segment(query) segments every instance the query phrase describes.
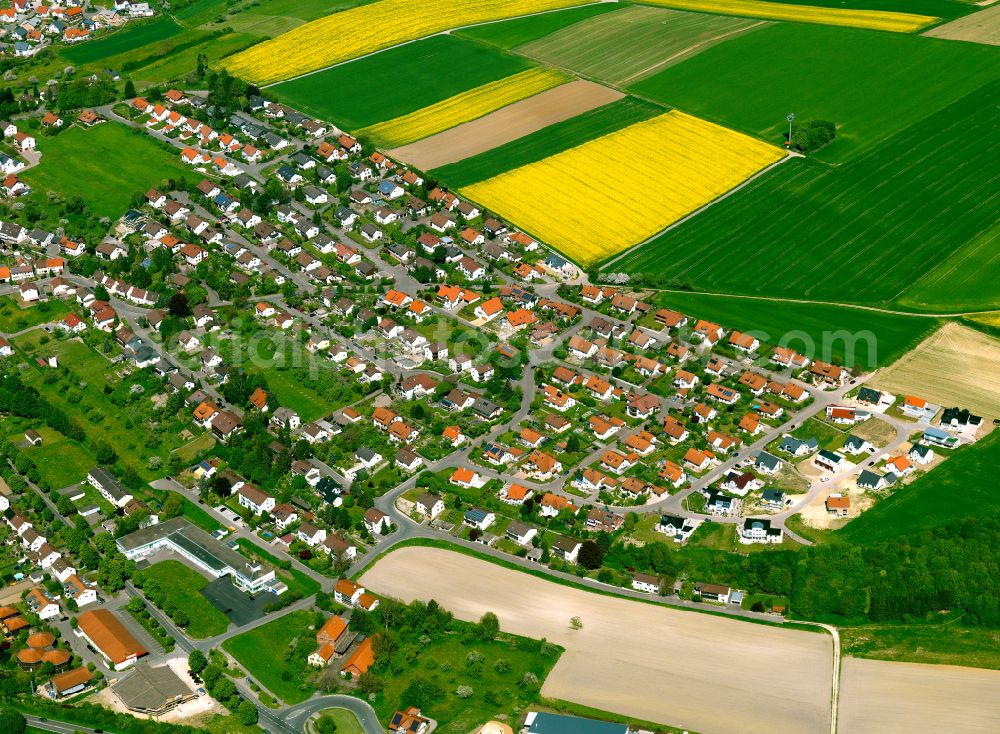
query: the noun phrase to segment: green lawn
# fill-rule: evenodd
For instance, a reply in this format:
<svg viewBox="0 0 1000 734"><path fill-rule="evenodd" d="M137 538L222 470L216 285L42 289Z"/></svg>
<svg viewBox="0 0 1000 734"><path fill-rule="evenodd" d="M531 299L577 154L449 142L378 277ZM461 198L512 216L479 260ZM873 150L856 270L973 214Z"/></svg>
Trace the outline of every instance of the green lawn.
<svg viewBox="0 0 1000 734"><path fill-rule="evenodd" d="M633 6L616 13L602 15L563 29L517 48L517 52L546 63L569 69L585 77L617 85L626 85L704 51L716 43L722 43L751 28L758 29L766 27L758 20L720 15L693 13L651 7Z"/></svg>
<svg viewBox="0 0 1000 734"><path fill-rule="evenodd" d="M1000 49L984 45L946 41L911 35L803 24L781 23L727 41L632 85L633 91L721 124L750 133L779 145L787 129L786 115L793 112L800 121L816 117L837 123L839 138L816 156L823 160L841 162L856 156L1000 76Z"/></svg>
<svg viewBox="0 0 1000 734"><path fill-rule="evenodd" d="M52 191L67 197L80 196L85 199L91 216L106 216L116 220L127 209L134 193L143 192L169 178L192 176L191 170L180 163L178 155L163 149L144 133L109 121L88 130L75 126L54 137L42 137L37 144L43 155L41 164L20 174L35 190L33 196L44 197L45 192Z"/></svg>
<svg viewBox="0 0 1000 734"><path fill-rule="evenodd" d="M610 265L610 270L649 274L701 289L755 295L884 305L902 297L927 273L938 267L953 267L952 276L921 296L933 302L935 294L975 304L1000 301L1000 282L981 272L997 254L984 247L963 261L964 244L974 240L1000 218L1000 197L995 197L995 162L1000 156L1000 138L995 133L995 110L1000 101L1000 83L995 81L887 141L883 146L833 169L811 160L787 162L715 206ZM969 273L976 290L957 293L952 283L961 281Z"/></svg>
<svg viewBox="0 0 1000 734"><path fill-rule="evenodd" d="M490 46L448 35L439 35L382 52L269 88L277 98L309 114L333 121L350 129L356 129L403 115L486 83L518 73L535 65L529 60L508 55Z"/></svg>
<svg viewBox="0 0 1000 734"><path fill-rule="evenodd" d="M507 50L550 34L588 19L621 8L615 3L599 3L594 4L477 26L456 31L454 35L484 42Z"/></svg>
<svg viewBox="0 0 1000 734"><path fill-rule="evenodd" d="M302 380L296 371L270 368L263 371L267 384L279 404L296 411L304 422L315 420L329 414L334 410L344 405L343 399L326 394L309 380ZM360 398L363 394L359 390L349 396L348 400ZM318 369L326 369L323 365Z"/></svg>
<svg viewBox="0 0 1000 734"><path fill-rule="evenodd" d="M856 657L927 664L959 665L1000 670L1000 631L993 629L960 627L956 624L915 624L911 625L876 625L840 628L840 636L844 654Z"/></svg>
<svg viewBox="0 0 1000 734"><path fill-rule="evenodd" d="M197 526L209 533L213 533L223 527L222 523L218 522L215 518L198 505L184 497L183 510L183 516Z"/></svg>
<svg viewBox="0 0 1000 734"><path fill-rule="evenodd" d="M201 639L221 634L225 632L229 624L228 618L212 605L199 591L210 582L205 577L178 561L164 560L149 567L145 572L148 577L157 581L166 595L166 602L171 603L189 616L190 623L186 630L189 636L196 639Z"/></svg>
<svg viewBox="0 0 1000 734"><path fill-rule="evenodd" d="M1000 432L994 431L990 436L969 447L958 450L946 461L908 485L895 489L889 497L883 500L844 527L836 535L849 541L867 543L944 525L950 521L973 515L985 514L1000 507L1000 494L996 490L996 470L1000 463Z"/></svg>
<svg viewBox="0 0 1000 734"><path fill-rule="evenodd" d="M318 712L319 718L327 718L333 721L335 734L365 734L355 715L347 709L337 708L329 708Z"/></svg>
<svg viewBox="0 0 1000 734"><path fill-rule="evenodd" d="M75 64L80 65L101 61L109 57L138 49L153 43L157 43L182 33L184 28L166 15L147 21L132 22L122 29L102 38L60 49L60 55Z"/></svg>
<svg viewBox="0 0 1000 734"><path fill-rule="evenodd" d="M858 308L813 304L785 303L758 299L671 292L661 292L655 298L656 305L680 311L692 317L710 320L726 327L754 333L765 344L784 345L806 354L849 366L858 364L867 369L891 363L935 329L940 321L930 317L887 314ZM859 336L854 342L845 337L844 333ZM866 332L870 332L872 339L866 338Z"/></svg>
<svg viewBox="0 0 1000 734"><path fill-rule="evenodd" d="M52 300L23 306L12 298L5 296L0 298L0 332L10 334L39 324L61 320L69 310L61 300Z"/></svg>
<svg viewBox="0 0 1000 734"><path fill-rule="evenodd" d="M520 166L529 164L662 113L663 109L659 106L633 97L627 97L564 121L554 124L493 149L451 164L435 169L429 173L453 188L467 186Z"/></svg>
<svg viewBox="0 0 1000 734"><path fill-rule="evenodd" d="M206 432L197 436L187 443L171 452L178 455L184 462L193 462L196 457L203 453L212 449L216 445L216 440L211 432Z"/></svg>
<svg viewBox="0 0 1000 734"><path fill-rule="evenodd" d="M298 703L308 698L315 689L311 684L303 680L306 669L306 658L315 648L314 614L304 611L295 611L283 615L264 625L226 640L221 647L230 654L263 686L290 705ZM294 651L289 661L285 657L290 647ZM303 652L306 645L297 646L296 642L308 643L308 651Z"/></svg>
<svg viewBox="0 0 1000 734"><path fill-rule="evenodd" d="M79 443L46 426L39 426L35 429L43 436L43 443L37 447L29 447L23 450L35 463L41 476L52 488L62 488L84 480L87 474L97 463L91 451Z"/></svg>

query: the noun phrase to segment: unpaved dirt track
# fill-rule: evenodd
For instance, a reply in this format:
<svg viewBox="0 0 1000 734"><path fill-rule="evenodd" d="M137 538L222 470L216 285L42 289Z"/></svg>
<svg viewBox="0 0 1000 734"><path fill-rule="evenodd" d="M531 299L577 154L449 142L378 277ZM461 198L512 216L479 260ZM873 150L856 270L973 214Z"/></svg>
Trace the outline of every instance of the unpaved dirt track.
<svg viewBox="0 0 1000 734"><path fill-rule="evenodd" d="M832 643L828 635L741 622L708 615L680 611L574 589L458 553L434 548L411 547L395 550L363 574L362 583L378 593L398 597L405 601L434 599L461 619L478 620L487 610L497 613L503 630L536 638L544 637L567 648L543 686L542 694L642 719L693 730L704 734L755 733L811 734L828 731L831 689ZM584 628L575 632L568 625L572 616L580 616Z"/></svg>
<svg viewBox="0 0 1000 734"><path fill-rule="evenodd" d="M842 667L839 724L839 734L882 734L886 732L969 734L997 731L1000 720L1000 671L950 666L916 664L845 658Z"/></svg>
<svg viewBox="0 0 1000 734"><path fill-rule="evenodd" d="M423 170L428 170L484 152L548 126L617 100L625 96L620 92L589 81L579 80L567 83L507 106L483 117L409 144L387 151L389 156L405 161Z"/></svg>
<svg viewBox="0 0 1000 734"><path fill-rule="evenodd" d="M928 30L923 35L946 39L972 42L989 45L1000 45L1000 5L996 5L990 8L979 11Z"/></svg>
<svg viewBox="0 0 1000 734"><path fill-rule="evenodd" d="M989 419L1000 417L1000 341L976 330L952 322L944 325L893 364L877 372L869 384L900 394L911 394L946 407L954 406L965 407Z"/></svg>

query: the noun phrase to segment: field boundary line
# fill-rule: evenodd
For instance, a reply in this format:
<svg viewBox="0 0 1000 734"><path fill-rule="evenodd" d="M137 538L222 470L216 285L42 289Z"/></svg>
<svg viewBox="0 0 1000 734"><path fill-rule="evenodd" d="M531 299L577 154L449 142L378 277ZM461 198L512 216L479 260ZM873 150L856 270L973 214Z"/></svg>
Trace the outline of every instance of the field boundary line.
<svg viewBox="0 0 1000 734"><path fill-rule="evenodd" d="M800 620L788 620L797 624L818 627L831 635L833 642L832 659L833 664L831 689L830 734L837 734L838 727L840 681L843 655L842 655L839 631L835 626L824 623Z"/></svg>
<svg viewBox="0 0 1000 734"><path fill-rule="evenodd" d="M660 288L649 286L643 286L642 290L698 296L733 298L808 305L823 305L869 311L893 315L926 318L959 318L987 314L1000 313L1000 309L993 309L948 313L926 313L911 311L903 311L868 305L831 301L755 295L702 291L694 291L677 288Z"/></svg>
<svg viewBox="0 0 1000 734"><path fill-rule="evenodd" d="M524 18L538 16L602 4L619 4L619 0L598 0L590 1L586 0L577 5L570 6L505 18L458 26L421 37L412 39L348 59L285 79L258 86L261 89L265 89L320 73L346 64L376 55L383 52L398 48L438 36L449 35L456 31L499 23ZM469 39L462 39L485 45L489 45L480 41Z"/></svg>
<svg viewBox="0 0 1000 734"><path fill-rule="evenodd" d="M617 84L626 85L641 77L650 75L655 71L677 59L690 54L697 54L703 46L716 43L731 36L742 34L766 25L770 25L774 22L760 19L748 26L731 30L696 43L634 74L621 80Z"/></svg>
<svg viewBox="0 0 1000 734"><path fill-rule="evenodd" d="M706 203L642 241L619 253L598 268L599 271L606 270L620 260L642 247L650 243L664 234L680 226L717 203L721 202L787 161L794 158L804 158L804 155L788 150L783 157L760 170L734 187L712 200Z"/></svg>

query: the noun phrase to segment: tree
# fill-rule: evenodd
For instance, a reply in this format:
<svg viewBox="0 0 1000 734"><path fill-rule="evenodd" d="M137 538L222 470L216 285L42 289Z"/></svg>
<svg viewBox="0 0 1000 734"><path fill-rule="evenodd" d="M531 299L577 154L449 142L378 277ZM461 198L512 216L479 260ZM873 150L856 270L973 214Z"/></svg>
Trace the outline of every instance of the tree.
<svg viewBox="0 0 1000 734"><path fill-rule="evenodd" d="M587 569L596 569L601 567L604 556L604 551L598 543L592 540L585 540L581 547L578 556L578 561L580 565Z"/></svg>
<svg viewBox="0 0 1000 734"><path fill-rule="evenodd" d="M233 698L236 694L235 683L223 674L212 688L212 694L215 699L223 703Z"/></svg>
<svg viewBox="0 0 1000 734"><path fill-rule="evenodd" d="M251 726L256 724L258 720L258 712L256 707L250 700L245 700L238 706L237 714L244 726Z"/></svg>
<svg viewBox="0 0 1000 734"><path fill-rule="evenodd" d="M15 709L8 707L0 708L0 734L24 734L27 728L26 721L23 715Z"/></svg>
<svg viewBox="0 0 1000 734"><path fill-rule="evenodd" d="M500 626L498 618L496 614L492 612L486 612L481 618L476 631L479 638L483 640L495 640L500 630Z"/></svg>
<svg viewBox="0 0 1000 734"><path fill-rule="evenodd" d="M381 680L370 671L366 671L359 676L357 680L358 689L363 693L367 695L377 694L383 690L384 686Z"/></svg>
<svg viewBox="0 0 1000 734"><path fill-rule="evenodd" d="M807 120L795 126L792 132L790 143L793 148L802 152L810 152L820 149L834 140L837 132L836 126L833 122L822 120Z"/></svg>
<svg viewBox="0 0 1000 734"><path fill-rule="evenodd" d="M169 519L180 516L183 512L184 501L182 496L175 492L168 492L159 514L161 520Z"/></svg>
<svg viewBox="0 0 1000 734"><path fill-rule="evenodd" d="M583 625L581 618L578 616L573 616L570 621L570 627L574 630L578 630L582 629Z"/></svg>
<svg viewBox="0 0 1000 734"><path fill-rule="evenodd" d="M204 654L199 649L193 649L188 656L188 665L190 670L197 675L203 671L207 665L207 660Z"/></svg>
<svg viewBox="0 0 1000 734"><path fill-rule="evenodd" d="M171 296L168 305L169 313L174 316L181 317L186 317L191 315L191 309L187 297L183 292L179 292Z"/></svg>
<svg viewBox="0 0 1000 734"><path fill-rule="evenodd" d="M124 86L124 90L123 94L124 98L129 99L136 97L136 89L134 83L131 79L127 79Z"/></svg>

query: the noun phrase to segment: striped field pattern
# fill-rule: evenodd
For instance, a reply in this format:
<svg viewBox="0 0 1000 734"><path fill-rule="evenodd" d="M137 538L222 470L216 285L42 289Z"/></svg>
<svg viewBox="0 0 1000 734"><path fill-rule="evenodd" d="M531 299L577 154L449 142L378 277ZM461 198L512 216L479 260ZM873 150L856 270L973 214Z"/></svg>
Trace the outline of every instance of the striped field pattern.
<svg viewBox="0 0 1000 734"><path fill-rule="evenodd" d="M553 69L534 68L472 89L400 117L366 127L357 131L358 135L371 138L378 145L391 148L417 141L461 124L477 119L508 105L560 85L571 79L566 73Z"/></svg>

